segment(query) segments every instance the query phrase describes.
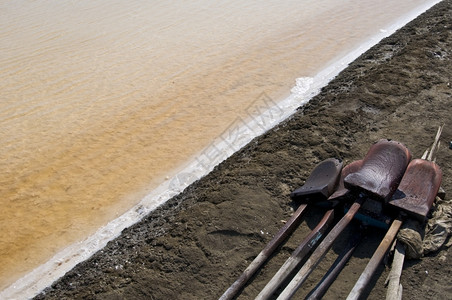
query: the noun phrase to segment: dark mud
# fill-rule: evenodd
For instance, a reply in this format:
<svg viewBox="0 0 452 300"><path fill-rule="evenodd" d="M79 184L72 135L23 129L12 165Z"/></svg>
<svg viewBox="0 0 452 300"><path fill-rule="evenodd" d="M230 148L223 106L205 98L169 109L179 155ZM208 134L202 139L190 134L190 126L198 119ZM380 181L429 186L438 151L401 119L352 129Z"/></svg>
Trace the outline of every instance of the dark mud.
<svg viewBox="0 0 452 300"><path fill-rule="evenodd" d="M452 1L445 0L361 56L322 90L320 94L288 120L262 136L255 139L246 147L221 164L212 172L152 213L141 222L123 232L121 236L87 261L80 264L35 299L214 299L219 297L246 267L290 216L296 206L289 198L290 192L302 184L315 164L328 157L342 158L347 163L363 157L372 143L382 138L394 139L406 145L415 157L419 157L433 142L438 125L444 125L440 149L437 154L437 162L443 170L443 186L449 198L452 193L452 150L448 148L452 133ZM451 251L446 247L419 260L406 261L402 277L404 299L452 299L451 274ZM304 222L241 293L238 299L253 299L323 214L322 208L312 208L304 218ZM324 299L345 299L384 234L383 230L371 229L355 252L350 261L326 295ZM308 293L345 245L348 236L355 234L351 229L346 231L297 294L298 299ZM381 265L366 294L367 299L383 299L386 292L384 284L389 269Z"/></svg>

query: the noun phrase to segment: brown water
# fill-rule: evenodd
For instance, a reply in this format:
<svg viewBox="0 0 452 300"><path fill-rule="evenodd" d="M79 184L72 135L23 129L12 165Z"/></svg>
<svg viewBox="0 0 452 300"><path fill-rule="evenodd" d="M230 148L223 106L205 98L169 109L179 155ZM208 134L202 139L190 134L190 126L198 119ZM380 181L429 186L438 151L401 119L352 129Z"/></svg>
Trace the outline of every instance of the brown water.
<svg viewBox="0 0 452 300"><path fill-rule="evenodd" d="M246 116L245 110L255 104L263 92L276 102L287 96L297 77L312 76L336 59L370 38L398 18L425 2L404 0L396 1L237 1L217 2L202 0L170 3L166 1L26 1L18 0L0 2L0 204L0 291L65 247L85 238L138 203L141 199L218 136L239 116Z"/></svg>

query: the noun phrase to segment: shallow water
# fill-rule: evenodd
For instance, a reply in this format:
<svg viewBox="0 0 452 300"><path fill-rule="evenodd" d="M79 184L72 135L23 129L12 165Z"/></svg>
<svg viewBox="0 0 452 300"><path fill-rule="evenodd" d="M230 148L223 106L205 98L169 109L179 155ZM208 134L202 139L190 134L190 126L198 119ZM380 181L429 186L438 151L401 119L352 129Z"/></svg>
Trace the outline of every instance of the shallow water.
<svg viewBox="0 0 452 300"><path fill-rule="evenodd" d="M248 113L268 99L275 103L288 95L297 77L313 77L322 69L426 1L419 1L291 1L231 1L216 3L204 0L169 3L165 1L18 1L0 3L0 134L1 146L0 177L0 224L3 229L0 233L0 289L4 288L51 257L66 246L85 238L138 203L147 194L163 182L226 130L238 117L247 118Z"/></svg>

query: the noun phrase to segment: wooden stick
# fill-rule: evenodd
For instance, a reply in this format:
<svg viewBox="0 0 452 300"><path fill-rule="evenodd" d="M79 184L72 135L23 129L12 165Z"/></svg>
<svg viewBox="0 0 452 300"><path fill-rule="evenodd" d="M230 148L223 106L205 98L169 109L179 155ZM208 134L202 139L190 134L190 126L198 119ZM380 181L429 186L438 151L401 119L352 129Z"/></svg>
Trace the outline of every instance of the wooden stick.
<svg viewBox="0 0 452 300"><path fill-rule="evenodd" d="M343 251L337 258L331 267L322 279L320 283L309 293L305 300L313 300L322 299L322 298L328 289L340 273L352 255L355 249L361 240L364 232L360 231L350 240L347 246Z"/></svg>
<svg viewBox="0 0 452 300"><path fill-rule="evenodd" d="M350 208L346 215L341 219L325 238L313 253L300 270L295 276L289 284L282 292L277 299L279 300L290 299L319 263L321 259L325 256L328 251L332 246L334 241L350 222L361 206L364 200L363 198L359 198Z"/></svg>
<svg viewBox="0 0 452 300"><path fill-rule="evenodd" d="M444 125L439 127L433 144L432 145L430 152L427 158L428 161L432 161L433 159L433 154L435 151L437 147L442 131Z"/></svg>
<svg viewBox="0 0 452 300"><path fill-rule="evenodd" d="M428 149L426 149L421 158L422 159L426 159L429 153L430 149L429 147Z"/></svg>
<svg viewBox="0 0 452 300"><path fill-rule="evenodd" d="M276 290L281 284L300 263L303 259L316 245L332 222L334 217L334 209L327 211L322 219L318 224L304 240L300 244L294 251L290 257L286 261L258 295L255 299L258 300L262 300L270 298Z"/></svg>
<svg viewBox="0 0 452 300"><path fill-rule="evenodd" d="M302 204L287 222L274 237L266 246L257 256L234 283L230 286L220 298L220 300L232 299L243 287L245 284L254 274L270 256L274 251L295 229L299 224L301 222L301 218L308 204Z"/></svg>
<svg viewBox="0 0 452 300"><path fill-rule="evenodd" d="M398 294L399 298L396 300L402 300L403 288L402 284L400 284L399 287Z"/></svg>
<svg viewBox="0 0 452 300"><path fill-rule="evenodd" d="M390 227L382 241L373 255L350 293L347 298L347 300L357 300L361 295L384 256L394 240L400 227L401 227L402 221L399 217L393 221Z"/></svg>
<svg viewBox="0 0 452 300"><path fill-rule="evenodd" d="M400 279L403 267L405 254L405 246L399 241L397 241L396 250L395 248L394 256L390 273L388 277L389 282L388 283L388 287L386 295L386 300L397 300L402 298L401 292L401 288Z"/></svg>

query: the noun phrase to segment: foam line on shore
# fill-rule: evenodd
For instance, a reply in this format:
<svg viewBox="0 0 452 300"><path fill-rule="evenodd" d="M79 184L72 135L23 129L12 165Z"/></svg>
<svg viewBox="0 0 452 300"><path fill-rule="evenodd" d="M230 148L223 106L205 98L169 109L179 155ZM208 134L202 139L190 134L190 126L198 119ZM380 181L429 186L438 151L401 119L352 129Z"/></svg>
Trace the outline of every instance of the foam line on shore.
<svg viewBox="0 0 452 300"><path fill-rule="evenodd" d="M296 85L291 91L291 95L277 104L263 93L261 99L263 104L262 111L250 112L250 118L246 120L238 118L221 136L200 153L180 172L172 178L166 181L141 200L138 204L124 214L101 228L94 234L81 242L71 245L57 254L47 262L26 275L0 293L0 299L17 299L32 298L65 274L79 263L86 260L96 252L105 247L108 242L119 236L124 229L137 223L153 210L184 190L188 186L196 180L206 175L217 165L247 144L255 137L261 135L292 115L298 107L303 106L336 76L358 57L384 38L390 35L433 6L442 1L436 0L427 2L422 6L400 18L386 28L382 28L379 33L320 72L315 77L299 78Z"/></svg>

